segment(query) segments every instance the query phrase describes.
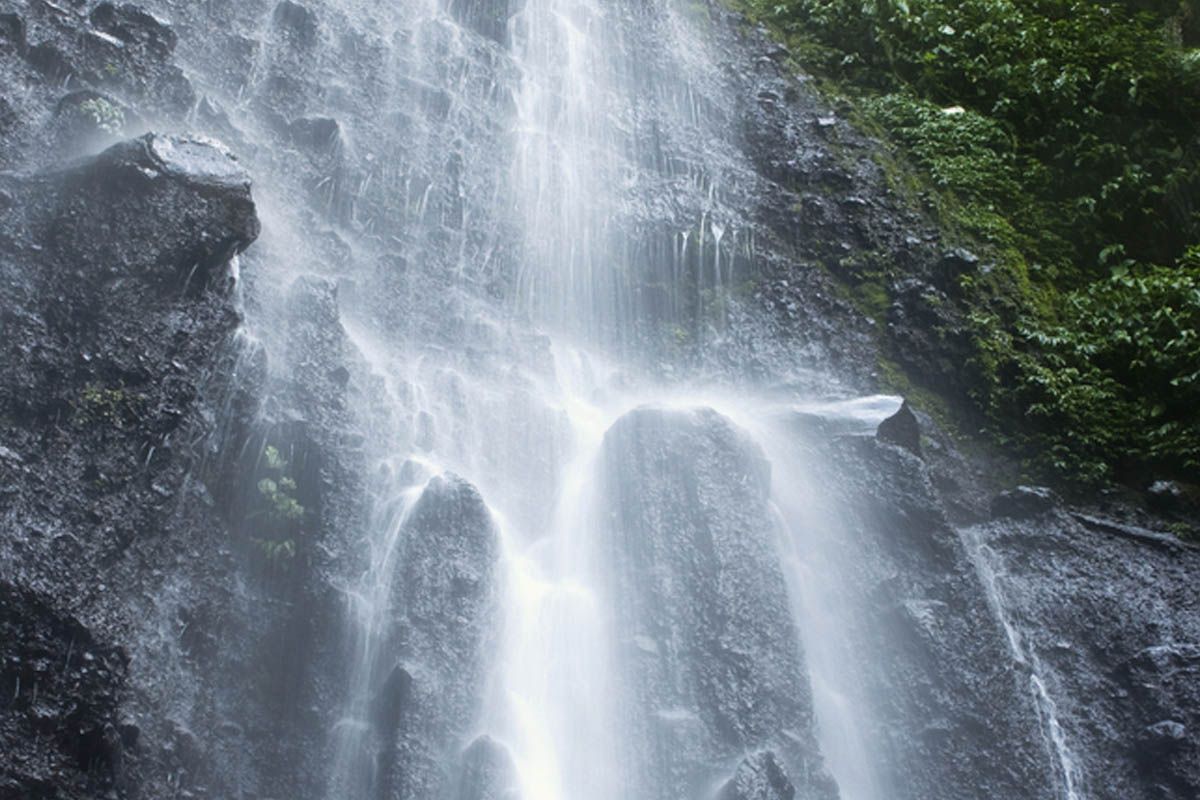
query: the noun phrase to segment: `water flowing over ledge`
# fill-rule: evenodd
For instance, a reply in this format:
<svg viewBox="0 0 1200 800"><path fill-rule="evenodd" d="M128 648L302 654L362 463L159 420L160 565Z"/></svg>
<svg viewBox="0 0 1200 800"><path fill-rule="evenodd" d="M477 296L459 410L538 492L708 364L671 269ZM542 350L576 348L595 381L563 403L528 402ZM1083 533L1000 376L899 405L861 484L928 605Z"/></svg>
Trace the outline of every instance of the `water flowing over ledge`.
<svg viewBox="0 0 1200 800"><path fill-rule="evenodd" d="M1058 590L1108 610L1084 568L1042 577L1031 549L1071 546L1074 523L1048 508L1034 520L952 528L931 465L947 447L898 397L875 394L873 323L840 297L819 264L865 249L903 253L911 236L853 130L788 71L777 48L714 2L620 0L160 2L146 7L37 4L0 20L31 91L20 103L61 102L55 146L95 151L146 128L190 130L195 137L131 139L71 172L3 177L5 295L23 343L5 399L23 438L0 451L18 497L6 514L31 535L3 544L23 583L0 578L0 627L29 663L65 663L63 673L4 671L21 742L41 742L37 719L66 745L21 753L19 774L0 773L0 794L75 776L63 795L285 797L336 800L738 800L958 800L962 798L1111 798L1095 778L1114 750L1087 738L1086 694L1063 666L1086 649L1043 625ZM1198 664L1187 623L1174 623L1161 642L1132 635L1116 649L1127 660L1071 674L1152 676ZM79 569L90 596L47 605L37 587L67 584ZM1162 712L1153 743L1175 759L1183 725ZM28 466L52 455L66 465L58 482L33 483ZM67 414L81 434L70 446L39 432ZM55 161L21 128L31 167ZM74 314L44 315L38 297L64 297ZM1142 767L1131 756L1112 785L1133 786ZM70 681L95 702L69 713ZM1145 707L1186 708L1184 699L1154 695ZM1140 731L1115 700L1102 713Z"/></svg>

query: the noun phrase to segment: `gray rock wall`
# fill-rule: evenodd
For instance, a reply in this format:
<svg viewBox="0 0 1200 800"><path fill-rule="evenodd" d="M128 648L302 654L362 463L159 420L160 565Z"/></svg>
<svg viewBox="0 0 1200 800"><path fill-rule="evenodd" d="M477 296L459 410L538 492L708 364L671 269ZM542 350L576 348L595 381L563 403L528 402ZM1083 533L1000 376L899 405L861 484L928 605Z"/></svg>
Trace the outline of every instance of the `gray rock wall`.
<svg viewBox="0 0 1200 800"><path fill-rule="evenodd" d="M626 414L605 434L600 502L609 517L603 528L614 578L613 593L621 626L622 660L631 684L619 717L638 732L626 745L629 761L635 765L638 797L684 798L702 795L726 763L730 769L743 752L773 747L802 798L836 798L837 792L824 768L815 739L811 696L775 546L776 527L769 510L770 468L761 451L727 420L712 410L679 411L644 408Z"/></svg>

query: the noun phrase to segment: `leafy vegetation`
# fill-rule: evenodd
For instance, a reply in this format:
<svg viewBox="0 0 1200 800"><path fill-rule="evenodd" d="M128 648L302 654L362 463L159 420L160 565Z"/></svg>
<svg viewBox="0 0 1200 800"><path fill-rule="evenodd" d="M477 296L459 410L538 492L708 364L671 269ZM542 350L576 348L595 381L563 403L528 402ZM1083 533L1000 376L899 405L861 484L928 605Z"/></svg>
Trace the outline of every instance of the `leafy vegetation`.
<svg viewBox="0 0 1200 800"><path fill-rule="evenodd" d="M1033 468L1084 481L1139 480L1148 472L1189 473L1200 465L1200 205L1200 9L1180 0L931 0L735 0L785 39L798 65L820 76L828 88L851 100L862 122L893 140L930 188L935 212L947 234L984 246L998 266L993 278L963 277L962 294L973 333L972 394L997 436L1025 452Z"/></svg>
<svg viewBox="0 0 1200 800"><path fill-rule="evenodd" d="M251 538L253 542L269 562L280 562L289 560L296 555L295 533L305 514L305 510L296 497L297 485L290 473L290 465L275 446L267 445L262 453L261 468L267 474L258 481L257 487L261 509L254 516L259 516L262 535Z"/></svg>
<svg viewBox="0 0 1200 800"><path fill-rule="evenodd" d="M125 126L125 115L122 109L104 98L93 98L85 101L79 105L79 111L89 118L96 128L111 135L119 135Z"/></svg>

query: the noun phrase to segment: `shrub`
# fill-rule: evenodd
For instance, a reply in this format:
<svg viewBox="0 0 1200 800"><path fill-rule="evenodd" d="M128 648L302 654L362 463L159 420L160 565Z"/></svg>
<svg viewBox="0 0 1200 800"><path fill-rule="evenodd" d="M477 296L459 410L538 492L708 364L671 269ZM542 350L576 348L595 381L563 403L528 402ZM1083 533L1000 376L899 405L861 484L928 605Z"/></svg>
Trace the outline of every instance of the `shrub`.
<svg viewBox="0 0 1200 800"><path fill-rule="evenodd" d="M1059 474L1087 481L1136 476L1143 470L1187 471L1200 467L1199 377L1200 177L1200 55L1195 49L1200 22L1189 4L1168 0L954 0L732 0L784 36L802 66L833 82L839 93L856 100L863 119L895 143L939 195L935 210L946 232L989 244L998 267L985 280L972 275L962 284L961 301L973 332L972 393L995 435Z"/></svg>

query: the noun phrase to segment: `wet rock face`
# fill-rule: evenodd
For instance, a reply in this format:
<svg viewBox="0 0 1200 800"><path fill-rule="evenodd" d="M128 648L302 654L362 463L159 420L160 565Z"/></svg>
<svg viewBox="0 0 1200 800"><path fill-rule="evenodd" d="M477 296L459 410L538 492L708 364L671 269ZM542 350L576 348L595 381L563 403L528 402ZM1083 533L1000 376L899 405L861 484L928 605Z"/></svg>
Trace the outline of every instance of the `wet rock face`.
<svg viewBox="0 0 1200 800"><path fill-rule="evenodd" d="M628 702L640 737L629 744L629 758L641 768L638 797L689 798L712 784L712 767L747 749L772 745L797 774L808 778L802 787L806 797L833 798L837 792L824 772L814 740L811 701L784 582L774 550L775 529L767 507L771 472L762 454L729 421L711 410L677 411L643 408L623 416L606 434L603 450L603 506L613 510L608 532L618 618L626 621L622 644L632 695Z"/></svg>
<svg viewBox="0 0 1200 800"><path fill-rule="evenodd" d="M80 404L102 405L96 412L116 424L132 413L123 390L161 380L170 372L170 357L159 369L130 343L154 344L157 351L168 341L187 351L192 346L178 338L191 325L227 333L236 322L230 299L229 259L252 242L260 230L246 176L217 144L150 135L115 147L67 172L24 178L0 178L13 200L1 213L7 233L2 241L6 332L5 357L13 378L0 391L0 401L19 416L44 418L79 413ZM187 319L166 316L191 304L196 311ZM191 356L213 358L198 341ZM91 376L94 392L86 396L87 375ZM156 320L166 329L154 330Z"/></svg>
<svg viewBox="0 0 1200 800"><path fill-rule="evenodd" d="M1200 796L1200 645L1200 605L1195 590L1195 575L1200 566L1200 549L1165 540L1157 544L1144 535L1130 535L1119 526L1098 519L1073 517L1059 511L1020 520L998 520L977 528L983 542L994 551L1001 595L1028 651L1038 660L1045 682L1055 700L1066 745L1078 772L1076 780L1080 796L1102 800L1141 798L1176 800Z"/></svg>
<svg viewBox="0 0 1200 800"><path fill-rule="evenodd" d="M64 262L91 266L85 279L115 280L130 273L167 291L185 293L204 289L233 256L244 250L258 235L260 228L251 196L249 178L223 146L211 140L150 135L111 147L79 171L68 175L60 195L60 202L46 231L52 257ZM122 238L94 235L99 231L123 231Z"/></svg>
<svg viewBox="0 0 1200 800"><path fill-rule="evenodd" d="M346 411L361 375L340 325L337 284L302 278L287 291L281 388L263 414L275 443L298 468L306 521L291 567L273 563L247 579L243 548L258 529L223 517L236 485L255 495L253 461L266 434L245 437L257 396L229 384L264 361L230 357L229 335L236 322L225 261L258 232L243 171L217 147L196 138L145 137L71 168L64 161L154 125L220 134L293 204L314 264L361 278L363 305L395 329L459 346L464 293L490 301L501 294L515 236L476 199L507 195L490 132L508 130L516 74L503 51L514 3L454 0L440 4L465 30L442 18L418 32L412 19L382 27L334 2L163 0L0 2L0 168L40 169L38 177L0 175L0 511L11 534L1 540L0 658L0 797L186 796L324 797L330 732L341 717L340 580L360 543L363 487L355 472L363 437ZM826 360L853 385L869 384L883 324L899 361L951 389L961 386L966 324L952 302L960 274L980 268L971 254L950 252L888 196L867 142L783 66L787 53L710 4L713 38L697 49L714 63L681 127L642 102L629 117L641 140L655 138L660 176L717 176L734 197L716 198L757 253L754 291L731 300L727 326L682 332L708 373L777 383ZM630 537L621 566L625 600L646 625L623 649L634 678L635 761L657 747L672 772L643 778L661 796L724 784L748 797L832 797L812 754L811 711L791 633L781 630L780 578L762 558L768 522L761 457L720 420L649 414L614 431L608 479ZM851 514L855 560L845 580L868 587L884 618L861 623L869 640L898 642L890 657L847 666L884 697L878 762L917 765L896 780L889 798L1054 797L1022 669L1012 665L920 466L888 437L831 444L830 496ZM1197 656L1188 562L1092 545L1095 532L1075 530L1065 539L994 543L1013 562L1039 651L1076 707L1063 712L1101 798L1195 797ZM449 478L431 489L413 528L410 556L420 568L397 577L396 655L379 682L376 724L388 737L385 796L424 798L455 785L462 800L507 796L507 759L495 743L476 742L462 755L459 784L451 775L480 679L496 543L477 492ZM657 264L715 198L689 177L631 205ZM663 75L664 4L612 3L649 73ZM863 279L862 253L884 257L900 271L880 320L867 319L833 283ZM725 116L719 148L694 135L692 115ZM464 263L487 265L464 286L446 287ZM216 95L198 100L183 63ZM212 443L217 421L233 430L224 449ZM704 96L737 98L723 110L704 106ZM660 602L677 582L692 587L672 603ZM355 242L314 234L336 224Z"/></svg>
<svg viewBox="0 0 1200 800"><path fill-rule="evenodd" d="M275 8L271 18L275 26L289 36L293 37L298 44L308 46L314 43L318 34L318 21L315 13L305 6L288 0L283 0Z"/></svg>
<svg viewBox="0 0 1200 800"><path fill-rule="evenodd" d="M796 796L795 788L776 759L773 753L766 751L749 757L741 762L735 775L718 793L717 800L793 800Z"/></svg>
<svg viewBox="0 0 1200 800"><path fill-rule="evenodd" d="M392 597L392 641L388 648L398 663L405 665L410 685L391 719L380 725L385 748L380 758L379 798L409 800L438 796L448 788L443 758L468 732L484 687L487 647L496 619L495 577L498 554L498 538L488 510L476 488L454 475L431 478L405 526ZM466 797L504 797L485 784L501 778L499 756L478 747L465 756L463 780L477 788L463 788Z"/></svg>
<svg viewBox="0 0 1200 800"><path fill-rule="evenodd" d="M138 6L131 4L116 4L109 2L102 2L91 11L89 19L96 29L112 36L129 47L143 48L159 58L165 58L171 55L177 43L177 35L169 24Z"/></svg>
<svg viewBox="0 0 1200 800"><path fill-rule="evenodd" d="M499 541L486 504L474 486L455 476L434 477L426 487L405 529L405 543L400 572L396 577L394 603L403 613L404 623L401 627L401 651L416 656L438 656L439 664L455 680L441 692L441 704L446 714L459 718L470 713L470 698L460 697L460 691L476 689L482 668L482 646L487 639L495 610L494 583Z"/></svg>
<svg viewBox="0 0 1200 800"><path fill-rule="evenodd" d="M450 0L449 7L450 13L464 25L483 36L500 44L506 44L509 38L508 33L509 20L516 9L511 6L520 4L521 0Z"/></svg>
<svg viewBox="0 0 1200 800"><path fill-rule="evenodd" d="M1025 519L1047 513L1062 504L1056 493L1047 487L1033 486L1020 486L997 495L991 502L991 513L995 518Z"/></svg>
<svg viewBox="0 0 1200 800"><path fill-rule="evenodd" d="M954 800L1017 797L1053 800L1061 795L1054 781L1054 765L1041 737L1038 715L1029 691L1029 676L1014 660L1003 631L990 606L968 551L940 508L925 464L908 450L873 437L839 437L822 444L807 457L823 467L813 475L815 497L824 509L817 518L836 521L836 549L855 553L852 559L837 558L826 566L847 598L866 598L866 602L839 609L839 625L851 641L868 642L872 656L854 659L843 666L874 725L869 734L871 766L890 799Z"/></svg>
<svg viewBox="0 0 1200 800"><path fill-rule="evenodd" d="M521 800L516 786L514 770L508 754L503 747L489 737L481 736L474 740L463 753L459 780L452 800Z"/></svg>
<svg viewBox="0 0 1200 800"><path fill-rule="evenodd" d="M0 797L11 798L95 796L121 786L123 753L132 733L123 723L118 711L121 690L126 676L128 654L96 642L89 630L76 619L58 612L34 592L0 580L0 739L6 756L0 760Z"/></svg>
<svg viewBox="0 0 1200 800"><path fill-rule="evenodd" d="M0 417L4 418L0 482L8 534L0 543L0 562L7 564L0 601L3 630L5 702L0 708L0 748L6 753L0 785L9 797L87 797L135 786L156 790L169 775L165 710L141 705L170 667L149 680L138 659L138 628L148 623L167 570L216 598L229 576L219 554L226 531L201 480L207 473L197 444L212 432L213 399L231 395L233 375L213 375L228 353L237 317L232 296L228 259L256 238L258 225L247 179L221 147L194 140L148 135L58 172L0 176L7 202L0 211ZM212 557L176 571L173 558L191 548L204 548Z"/></svg>
<svg viewBox="0 0 1200 800"><path fill-rule="evenodd" d="M0 48L0 70L12 84L32 90L18 95L20 111L11 131L0 132L0 143L6 147L0 161L9 164L18 163L15 156L22 155L42 163L50 163L62 153L48 153L58 142L53 130L37 112L39 107L52 106L66 91L93 90L111 98L105 104L91 107L109 142L120 136L126 125L136 120L116 111L136 104L140 113L168 119L187 114L197 99L192 85L172 59L179 36L169 24L140 6L122 3L66 3L38 2L9 4L0 15L0 35L14 46Z"/></svg>

